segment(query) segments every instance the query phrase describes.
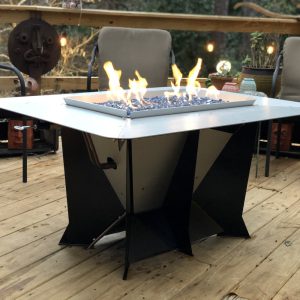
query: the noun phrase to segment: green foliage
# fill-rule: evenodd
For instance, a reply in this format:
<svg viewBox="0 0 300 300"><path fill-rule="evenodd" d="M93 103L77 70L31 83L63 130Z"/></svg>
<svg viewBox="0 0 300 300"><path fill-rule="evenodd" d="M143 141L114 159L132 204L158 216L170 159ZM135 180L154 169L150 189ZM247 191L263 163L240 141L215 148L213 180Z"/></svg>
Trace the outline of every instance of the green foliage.
<svg viewBox="0 0 300 300"><path fill-rule="evenodd" d="M250 51L251 49L250 56L246 54L246 58L241 63L245 66L256 68L275 68L276 61L280 47L280 36L276 34L267 34L259 32L255 32L250 34ZM275 50L271 53L268 53L268 47L269 47Z"/></svg>

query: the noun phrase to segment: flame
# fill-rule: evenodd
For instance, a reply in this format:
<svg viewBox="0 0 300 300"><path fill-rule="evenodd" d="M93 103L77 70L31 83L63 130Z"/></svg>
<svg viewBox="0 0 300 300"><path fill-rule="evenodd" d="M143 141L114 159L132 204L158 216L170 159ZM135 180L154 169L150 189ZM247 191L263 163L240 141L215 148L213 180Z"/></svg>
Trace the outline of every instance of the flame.
<svg viewBox="0 0 300 300"><path fill-rule="evenodd" d="M182 77L183 77L181 72L177 66L176 64L172 64L172 72L175 79L175 84L176 86L180 86L180 84Z"/></svg>
<svg viewBox="0 0 300 300"><path fill-rule="evenodd" d="M109 90L113 99L110 100L125 100L124 91L120 84L120 80L122 73L122 71L120 70L115 70L113 65L111 61L108 61L104 63L103 67L109 79Z"/></svg>
<svg viewBox="0 0 300 300"><path fill-rule="evenodd" d="M202 63L202 59L198 58L196 66L189 72L189 75L187 81L186 91L188 95L189 100L191 100L193 95L197 95L198 92L200 87L201 87L199 82L197 82L197 78L201 68ZM181 72L175 63L174 65L173 63L172 68L173 76L175 80L175 83L171 82L171 85L173 89L173 92L165 92L165 96L168 98L171 96L177 96L177 97L181 96L180 93L180 85L182 77L183 77ZM185 97L186 93L183 93L182 96Z"/></svg>
<svg viewBox="0 0 300 300"><path fill-rule="evenodd" d="M176 64L172 64L172 70L173 76L175 80L175 85L172 81L171 83L172 89L173 87L173 92L165 92L164 94L167 99L172 96L176 96L179 97L180 95L180 86L181 80L183 76L180 70L177 66Z"/></svg>
<svg viewBox="0 0 300 300"><path fill-rule="evenodd" d="M199 82L196 81L197 78L201 68L202 63L202 59L200 58L198 58L197 63L193 69L189 72L189 77L188 75L186 90L190 100L194 94L196 96L200 88L201 87Z"/></svg>
<svg viewBox="0 0 300 300"><path fill-rule="evenodd" d="M122 70L115 70L113 65L111 61L104 62L104 69L109 79L109 89L111 93L111 100L121 100L126 101L128 105L132 105L131 98L137 99L141 104L145 104L148 102L143 98L147 90L148 83L146 79L142 77L138 71L135 71L135 75L137 79L129 79L129 87L130 89L127 94L127 97L125 97L125 93L123 89L120 85L120 79L122 74ZM169 99L169 97L174 96L180 97L181 96L185 98L187 93L189 101L193 96L198 94L200 87L201 87L199 82L197 82L197 78L201 68L202 63L202 59L198 57L197 63L194 67L190 72L187 80L186 93L180 93L180 84L183 76L176 64L172 64L172 70L175 82L171 82L173 92L165 92L165 96Z"/></svg>
<svg viewBox="0 0 300 300"><path fill-rule="evenodd" d="M139 102L144 102L143 98L147 90L148 83L146 79L141 76L137 70L135 72L137 79L130 80L132 79L129 79L129 86L130 90L128 94L128 99L130 99L132 94L134 94L137 100L141 101Z"/></svg>

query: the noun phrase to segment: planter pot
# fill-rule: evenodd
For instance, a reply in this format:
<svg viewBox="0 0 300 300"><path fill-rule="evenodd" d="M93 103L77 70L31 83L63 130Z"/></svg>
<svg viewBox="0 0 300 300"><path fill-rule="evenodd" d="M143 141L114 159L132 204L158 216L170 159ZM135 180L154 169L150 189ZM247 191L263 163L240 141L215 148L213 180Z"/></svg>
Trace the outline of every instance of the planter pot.
<svg viewBox="0 0 300 300"><path fill-rule="evenodd" d="M213 73L212 73L210 74L209 75L210 80L211 78L212 83L218 90L222 90L223 87L226 82L232 82L233 78L234 77L228 76L227 77L223 76L217 75Z"/></svg>
<svg viewBox="0 0 300 300"><path fill-rule="evenodd" d="M257 89L257 91L262 92L269 96L271 96L272 81L272 77L275 69L263 68L257 68L243 67L239 79L239 83L240 81L241 83L244 78L253 78L255 81ZM276 94L279 92L280 88L280 71L279 74L276 86Z"/></svg>
<svg viewBox="0 0 300 300"><path fill-rule="evenodd" d="M23 126L23 120L9 120L8 127L8 149L22 149L23 147L23 135L21 131L14 130L14 126ZM31 120L27 120L26 122L26 126L30 126L31 127L26 130L27 134L27 149L32 149L33 147L33 131L32 127L33 125L33 121Z"/></svg>
<svg viewBox="0 0 300 300"><path fill-rule="evenodd" d="M223 87L222 89L223 91L234 92L239 92L239 88L238 83L234 82L226 82Z"/></svg>
<svg viewBox="0 0 300 300"><path fill-rule="evenodd" d="M291 143L292 138L292 134L294 125L293 123L282 123L281 126L280 146L280 151L289 151ZM272 126L272 135L271 146L272 150L276 150L277 146L277 137L278 127L278 123L273 123Z"/></svg>

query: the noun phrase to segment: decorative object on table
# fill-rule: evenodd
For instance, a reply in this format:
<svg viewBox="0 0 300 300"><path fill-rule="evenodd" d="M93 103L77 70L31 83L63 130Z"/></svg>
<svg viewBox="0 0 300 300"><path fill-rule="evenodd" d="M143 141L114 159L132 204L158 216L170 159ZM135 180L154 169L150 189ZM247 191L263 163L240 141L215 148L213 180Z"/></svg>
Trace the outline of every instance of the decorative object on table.
<svg viewBox="0 0 300 300"><path fill-rule="evenodd" d="M257 86L257 91L263 92L269 96L271 96L272 78L275 69L276 59L278 55L280 47L281 41L279 34L270 34L255 32L250 34L250 50L251 48L250 57L248 54L241 64L243 64L242 71L239 78L239 83L245 78L254 78ZM279 79L277 86L277 92L279 91L280 83Z"/></svg>
<svg viewBox="0 0 300 300"><path fill-rule="evenodd" d="M166 101L166 97L164 96L164 92L172 92L171 88L155 88L151 89L148 89L144 99L147 103L143 108L142 103L133 98L129 108L121 101L110 101L108 98L110 92L101 92L93 94L77 95L64 98L66 104L90 110L92 110L117 116L125 118L136 118L183 113L208 110L217 109L221 109L253 105L255 101L252 96L248 95L242 96L238 94L234 95L225 93L223 94L217 94L217 98L212 99L214 92L213 90L211 95L207 96L206 91L202 88L197 98L193 98L190 102L187 98L176 98ZM179 93L186 93L185 89L181 89ZM124 90L125 96L128 92L128 90ZM208 88L207 93L211 92Z"/></svg>
<svg viewBox="0 0 300 300"><path fill-rule="evenodd" d="M209 76L210 80L211 78L212 83L218 90L222 90L223 87L226 82L232 82L233 78L234 77L230 75L231 68L231 64L229 61L225 60L222 60L217 64L216 69L217 73L210 73Z"/></svg>
<svg viewBox="0 0 300 300"><path fill-rule="evenodd" d="M235 92L239 92L240 90L238 83L234 82L226 82L223 87L222 90L222 91Z"/></svg>
<svg viewBox="0 0 300 300"><path fill-rule="evenodd" d="M253 105L255 100L248 96L243 97L239 96L238 97L222 95L222 99L214 86L210 86L207 90L201 88L200 84L197 79L202 63L202 59L198 58L196 66L189 72L186 87L181 87L182 74L176 64L172 65L173 76L175 80L171 88L159 88L147 89L148 83L146 79L141 76L137 70L135 72L136 79L129 79L129 90L124 90L121 86L120 81L122 70L115 70L111 61L105 62L103 67L109 79L109 91L91 95L66 97L65 100L67 104L79 107L114 115L121 117L134 118L163 115L215 109L249 105Z"/></svg>
<svg viewBox="0 0 300 300"><path fill-rule="evenodd" d="M244 78L240 84L240 90L241 92L250 91L256 91L257 89L256 83L254 79L252 78Z"/></svg>

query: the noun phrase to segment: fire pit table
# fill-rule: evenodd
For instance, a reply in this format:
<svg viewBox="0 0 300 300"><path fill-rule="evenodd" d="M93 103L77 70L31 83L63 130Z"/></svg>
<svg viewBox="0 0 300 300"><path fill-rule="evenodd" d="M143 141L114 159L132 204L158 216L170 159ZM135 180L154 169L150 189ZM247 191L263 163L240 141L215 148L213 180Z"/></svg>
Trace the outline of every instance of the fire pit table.
<svg viewBox="0 0 300 300"><path fill-rule="evenodd" d="M60 244L89 246L100 236L113 232L126 231L125 248L125 267L124 278L126 278L130 263L168 250L177 249L192 256L191 241L197 239L215 234L243 237L249 237L242 215L257 126L260 121L300 115L300 103L250 96L256 102L246 106L211 110L176 113L166 115L146 116L138 118L122 117L65 104L65 98L74 99L79 96L88 97L96 97L97 93L57 95L11 98L0 99L0 108L61 125L69 223L61 239ZM243 99L244 95L221 92L219 96L223 99ZM90 155L96 155L100 164L96 164Z"/></svg>

